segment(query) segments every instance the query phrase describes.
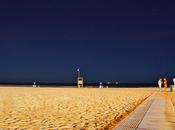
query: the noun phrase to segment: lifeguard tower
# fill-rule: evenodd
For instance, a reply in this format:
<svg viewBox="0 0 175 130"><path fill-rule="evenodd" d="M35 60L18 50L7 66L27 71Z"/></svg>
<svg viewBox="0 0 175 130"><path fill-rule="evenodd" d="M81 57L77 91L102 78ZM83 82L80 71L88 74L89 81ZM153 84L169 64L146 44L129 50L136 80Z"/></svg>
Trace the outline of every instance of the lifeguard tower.
<svg viewBox="0 0 175 130"><path fill-rule="evenodd" d="M83 77L78 77L77 82L78 89L79 88L83 88Z"/></svg>
<svg viewBox="0 0 175 130"><path fill-rule="evenodd" d="M83 77L80 77L80 69L77 69L78 76L77 79L77 87L79 88L83 88L84 86L84 81Z"/></svg>

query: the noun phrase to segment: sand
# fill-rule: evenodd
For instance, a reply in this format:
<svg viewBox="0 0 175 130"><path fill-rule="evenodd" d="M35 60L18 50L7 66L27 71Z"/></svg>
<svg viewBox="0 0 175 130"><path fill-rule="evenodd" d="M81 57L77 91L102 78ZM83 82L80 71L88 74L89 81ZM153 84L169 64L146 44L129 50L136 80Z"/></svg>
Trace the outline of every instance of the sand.
<svg viewBox="0 0 175 130"><path fill-rule="evenodd" d="M133 89L91 89L83 88L85 89L67 88L23 88L16 87L14 88L10 87L6 88L0 87L0 129L7 130L42 130L74 130L83 130L87 129L90 130L107 129L111 129L124 117L130 112L139 104L156 91L156 89L147 88Z"/></svg>
<svg viewBox="0 0 175 130"><path fill-rule="evenodd" d="M174 109L175 112L175 92L169 92L167 93L166 94L167 98L169 98L172 103L172 105Z"/></svg>

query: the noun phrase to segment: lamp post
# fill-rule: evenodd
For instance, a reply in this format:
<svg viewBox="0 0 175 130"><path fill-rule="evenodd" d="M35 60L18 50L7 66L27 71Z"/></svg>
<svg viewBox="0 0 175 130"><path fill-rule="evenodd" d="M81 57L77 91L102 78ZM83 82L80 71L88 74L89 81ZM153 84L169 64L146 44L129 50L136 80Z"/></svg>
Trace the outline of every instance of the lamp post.
<svg viewBox="0 0 175 130"><path fill-rule="evenodd" d="M80 76L80 68L77 69L78 79Z"/></svg>

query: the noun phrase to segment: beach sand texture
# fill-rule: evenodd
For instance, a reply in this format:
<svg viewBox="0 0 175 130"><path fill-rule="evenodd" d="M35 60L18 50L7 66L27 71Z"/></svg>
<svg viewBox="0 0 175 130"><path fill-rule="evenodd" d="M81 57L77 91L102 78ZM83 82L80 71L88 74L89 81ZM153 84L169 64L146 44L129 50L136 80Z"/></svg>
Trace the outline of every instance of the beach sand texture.
<svg viewBox="0 0 175 130"><path fill-rule="evenodd" d="M173 108L174 108L174 113L175 111L175 92L168 92L170 93L166 93L167 98L169 98L171 100Z"/></svg>
<svg viewBox="0 0 175 130"><path fill-rule="evenodd" d="M41 88L37 89L31 88L20 88L18 87L14 88L10 87L6 88L0 87L0 129L7 130L49 130L47 129L54 130L83 130L87 129L89 130L108 129L112 129L122 117L126 116L132 110L145 99L157 90L149 88L145 88L119 89L93 89L59 88Z"/></svg>

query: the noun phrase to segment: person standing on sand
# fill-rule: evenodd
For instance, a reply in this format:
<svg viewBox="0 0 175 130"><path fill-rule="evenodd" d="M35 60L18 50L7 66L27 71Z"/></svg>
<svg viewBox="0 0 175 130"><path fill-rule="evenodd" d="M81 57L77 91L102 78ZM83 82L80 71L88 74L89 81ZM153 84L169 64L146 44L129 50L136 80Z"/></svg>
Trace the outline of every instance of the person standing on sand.
<svg viewBox="0 0 175 130"><path fill-rule="evenodd" d="M159 79L158 83L160 91L161 91L162 85L162 79Z"/></svg>
<svg viewBox="0 0 175 130"><path fill-rule="evenodd" d="M174 90L175 88L175 78L173 79L174 85Z"/></svg>
<svg viewBox="0 0 175 130"><path fill-rule="evenodd" d="M104 83L100 82L100 84L99 88L103 88L103 85L102 84Z"/></svg>
<svg viewBox="0 0 175 130"><path fill-rule="evenodd" d="M33 83L33 88L36 88L36 82Z"/></svg>
<svg viewBox="0 0 175 130"><path fill-rule="evenodd" d="M168 82L166 78L164 78L164 86L166 92L168 86Z"/></svg>

